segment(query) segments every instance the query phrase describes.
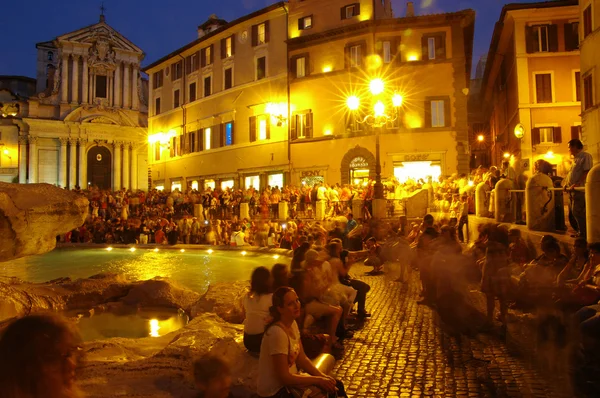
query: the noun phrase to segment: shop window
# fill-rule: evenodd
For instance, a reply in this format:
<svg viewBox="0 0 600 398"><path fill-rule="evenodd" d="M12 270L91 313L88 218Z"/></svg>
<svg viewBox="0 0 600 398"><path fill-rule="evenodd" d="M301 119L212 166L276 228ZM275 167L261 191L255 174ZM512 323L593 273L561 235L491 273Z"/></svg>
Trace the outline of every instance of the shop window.
<svg viewBox="0 0 600 398"><path fill-rule="evenodd" d="M301 179L301 183L303 186L307 186L311 187L316 185L317 184L323 184L324 182L324 177L322 176L311 176L309 177L305 177Z"/></svg>
<svg viewBox="0 0 600 398"><path fill-rule="evenodd" d="M172 182L171 187L171 192L177 190L181 191L182 187L182 185L180 181L176 181L178 182Z"/></svg>
<svg viewBox="0 0 600 398"><path fill-rule="evenodd" d="M192 190L196 190L197 191L199 187L199 184L197 180L193 180L191 184L191 188Z"/></svg>
<svg viewBox="0 0 600 398"><path fill-rule="evenodd" d="M283 187L283 174L281 173L279 174L270 174L268 177L268 185L271 187L276 187L280 188Z"/></svg>
<svg viewBox="0 0 600 398"><path fill-rule="evenodd" d="M204 180L204 188L205 190L210 188L210 189L214 190L216 186L216 184L214 180L210 179L208 180Z"/></svg>
<svg viewBox="0 0 600 398"><path fill-rule="evenodd" d="M426 182L430 176L435 181L437 181L441 174L441 165L439 162L425 161L415 161L413 162L403 162L394 166L394 175L399 182L404 183L409 180L418 181L421 179Z"/></svg>
<svg viewBox="0 0 600 398"><path fill-rule="evenodd" d="M221 181L221 189L224 190L229 189L233 189L234 185L234 180L225 180Z"/></svg>
<svg viewBox="0 0 600 398"><path fill-rule="evenodd" d="M156 185L155 188L157 191L164 191L164 185L162 184L159 185Z"/></svg>
<svg viewBox="0 0 600 398"><path fill-rule="evenodd" d="M260 188L260 179L258 175L253 175L255 176L249 176L245 177L245 189L253 188L257 190L261 189Z"/></svg>

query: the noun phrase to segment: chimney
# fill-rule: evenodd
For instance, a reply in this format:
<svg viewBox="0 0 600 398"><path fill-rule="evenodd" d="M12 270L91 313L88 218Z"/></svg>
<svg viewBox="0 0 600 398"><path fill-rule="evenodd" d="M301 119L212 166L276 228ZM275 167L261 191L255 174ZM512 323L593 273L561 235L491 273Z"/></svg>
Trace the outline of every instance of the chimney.
<svg viewBox="0 0 600 398"><path fill-rule="evenodd" d="M414 3L411 1L410 0L407 4L406 13L406 17L413 17L415 16Z"/></svg>

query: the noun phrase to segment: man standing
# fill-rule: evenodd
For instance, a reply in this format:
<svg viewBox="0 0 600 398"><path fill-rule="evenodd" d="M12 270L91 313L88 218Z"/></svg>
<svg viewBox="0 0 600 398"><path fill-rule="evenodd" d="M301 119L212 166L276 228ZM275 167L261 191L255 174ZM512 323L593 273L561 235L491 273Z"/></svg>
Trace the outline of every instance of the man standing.
<svg viewBox="0 0 600 398"><path fill-rule="evenodd" d="M574 188L584 187L587 176L593 165L593 157L588 153L583 151L583 143L578 139L573 139L568 142L569 153L573 156L573 162L570 170L565 180L564 186L566 191L570 192L570 214L572 215L576 225L572 226L577 230L576 236L586 238L586 213L585 192L576 190Z"/></svg>
<svg viewBox="0 0 600 398"><path fill-rule="evenodd" d="M352 230L356 228L358 224L357 223L353 218L353 214L349 213L347 216L347 221L348 219L343 235L344 235L343 242L343 248L348 249L349 244L348 239L348 235Z"/></svg>

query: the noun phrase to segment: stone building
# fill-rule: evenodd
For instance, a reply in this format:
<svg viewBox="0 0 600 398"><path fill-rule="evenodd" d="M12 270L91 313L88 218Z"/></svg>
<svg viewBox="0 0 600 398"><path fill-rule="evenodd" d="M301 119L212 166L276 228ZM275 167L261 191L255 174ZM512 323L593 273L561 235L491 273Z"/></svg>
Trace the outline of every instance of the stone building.
<svg viewBox="0 0 600 398"><path fill-rule="evenodd" d="M108 25L103 15L97 23L60 36L53 40L37 44L37 94L29 98L26 112L22 115L18 151L19 183L46 182L71 189L91 185L106 189L147 189L147 81L140 75L140 63L144 57L143 51Z"/></svg>
<svg viewBox="0 0 600 398"><path fill-rule="evenodd" d="M580 11L579 16L580 21L581 75L581 86L579 90L582 96L581 106L582 128L582 139L588 152L593 156L595 164L600 162L600 112L598 96L600 90L600 0L579 0Z"/></svg>
<svg viewBox="0 0 600 398"><path fill-rule="evenodd" d="M578 0L562 0L550 2L511 4L504 6L495 28L491 43L482 85L481 103L485 105L482 111L489 122L489 134L483 143L490 149L493 164L500 165L504 159L511 159L518 170L528 173L533 171L533 162L543 158L553 164L556 174L565 175L569 166L569 156L567 142L572 138L579 138L581 130L581 102L582 98L579 41L580 24Z"/></svg>
<svg viewBox="0 0 600 398"><path fill-rule="evenodd" d="M473 11L415 17L412 4L406 17L393 18L390 0L349 2L342 0L292 0L286 3L278 3L229 23L214 17L199 27L199 38L145 68L151 80L149 133L152 185L162 189L212 186L263 187L326 181L330 183L360 183L376 174L376 132L380 137L382 176L436 176L468 171L469 151L467 116L467 103L475 16ZM374 107L369 92L370 82L376 78L383 84L384 113L389 113L389 123L379 129L362 123ZM353 110L347 108L349 96L363 105ZM402 106L392 109L392 100L399 98Z"/></svg>

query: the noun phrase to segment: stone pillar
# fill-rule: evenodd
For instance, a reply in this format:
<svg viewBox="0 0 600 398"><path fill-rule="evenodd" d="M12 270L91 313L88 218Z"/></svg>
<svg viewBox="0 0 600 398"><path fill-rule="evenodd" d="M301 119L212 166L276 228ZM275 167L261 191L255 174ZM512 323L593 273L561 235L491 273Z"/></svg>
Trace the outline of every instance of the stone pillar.
<svg viewBox="0 0 600 398"><path fill-rule="evenodd" d="M356 199L352 200L352 208L353 218L356 219L363 218L363 200L361 199Z"/></svg>
<svg viewBox="0 0 600 398"><path fill-rule="evenodd" d="M68 73L69 69L68 66L69 62L69 57L66 53L62 55L61 78L61 102L65 104L68 100Z"/></svg>
<svg viewBox="0 0 600 398"><path fill-rule="evenodd" d="M600 242L600 165L598 164L592 168L588 174L585 185L586 211L586 221L587 241L591 243L594 242Z"/></svg>
<svg viewBox="0 0 600 398"><path fill-rule="evenodd" d="M68 138L59 138L60 144L59 156L58 179L58 185L62 188L67 187L67 148Z"/></svg>
<svg viewBox="0 0 600 398"><path fill-rule="evenodd" d="M122 92L121 71L121 65L122 64L118 63L115 72L115 83L114 85L115 89L114 98L114 106L117 107L121 107L122 103Z"/></svg>
<svg viewBox="0 0 600 398"><path fill-rule="evenodd" d="M316 202L315 220L320 220L318 221L324 220L326 211L326 204L327 202L323 200L320 200Z"/></svg>
<svg viewBox="0 0 600 398"><path fill-rule="evenodd" d="M533 176L527 182L525 195L526 207L526 220L528 229L534 231L555 232L555 211L554 196L550 188L553 188L553 183L550 177L541 173Z"/></svg>
<svg viewBox="0 0 600 398"><path fill-rule="evenodd" d="M126 108L130 108L131 104L130 99L131 99L130 92L130 65L126 63L124 64L123 89L123 107Z"/></svg>
<svg viewBox="0 0 600 398"><path fill-rule="evenodd" d="M87 139L79 139L79 163L78 167L79 171L79 185L81 189L86 189L88 185L87 182Z"/></svg>
<svg viewBox="0 0 600 398"><path fill-rule="evenodd" d="M19 148L19 184L26 184L27 182L27 138L24 136L18 136Z"/></svg>
<svg viewBox="0 0 600 398"><path fill-rule="evenodd" d="M241 202L243 203L240 203L240 220L246 219L250 220L249 207L249 203L245 202Z"/></svg>
<svg viewBox="0 0 600 398"><path fill-rule="evenodd" d="M288 218L289 212L289 203L284 201L278 203L278 207L279 219L281 220L285 220Z"/></svg>
<svg viewBox="0 0 600 398"><path fill-rule="evenodd" d="M138 190L138 164L137 145L132 145L131 148L131 177L130 188L133 192Z"/></svg>
<svg viewBox="0 0 600 398"><path fill-rule="evenodd" d="M132 109L137 110L138 110L139 105L138 86L138 75L139 73L137 64L133 66L132 79L132 88L131 92L132 102ZM182 95L184 92L184 90L182 90ZM181 101L183 104L183 100ZM182 97L183 98L183 94Z"/></svg>
<svg viewBox="0 0 600 398"><path fill-rule="evenodd" d="M29 141L29 183L38 183L38 157L37 142L38 138L29 136Z"/></svg>
<svg viewBox="0 0 600 398"><path fill-rule="evenodd" d="M70 162L69 163L69 189L74 189L77 184L76 174L77 166L77 155L76 151L77 145L77 140L72 138L69 142L69 152L70 150L69 158Z"/></svg>
<svg viewBox="0 0 600 398"><path fill-rule="evenodd" d="M492 190L486 182L482 182L477 185L475 193L475 210L476 216L481 217L489 217L489 199L488 192Z"/></svg>
<svg viewBox="0 0 600 398"><path fill-rule="evenodd" d="M113 153L113 191L121 190L121 152L122 144L118 140L113 143L114 148Z"/></svg>
<svg viewBox="0 0 600 398"><path fill-rule="evenodd" d="M95 90L95 73L91 71L90 72L90 82L91 80L89 92L88 94L89 98L89 103L92 104L94 100Z"/></svg>
<svg viewBox="0 0 600 398"><path fill-rule="evenodd" d="M123 167L122 178L123 188L131 189L130 184L130 178L129 180L130 174L130 143L125 143L123 146L123 156L122 161Z"/></svg>
<svg viewBox="0 0 600 398"><path fill-rule="evenodd" d="M107 99L108 105L109 107L113 105L113 77L109 75L107 75Z"/></svg>
<svg viewBox="0 0 600 398"><path fill-rule="evenodd" d="M372 213L373 218L378 219L383 219L386 217L387 207L387 200L385 199L373 199L372 206L373 215Z"/></svg>
<svg viewBox="0 0 600 398"><path fill-rule="evenodd" d="M495 210L495 220L500 223L511 223L515 221L515 214L516 204L514 199L516 199L516 192L514 195L509 191L514 189L512 180L507 179L502 179L495 185L495 202L494 206Z"/></svg>
<svg viewBox="0 0 600 398"><path fill-rule="evenodd" d="M85 57L82 57L83 62L82 67L82 93L81 102L84 103L88 103L89 101L89 95L88 84L89 74L87 62L87 57L83 56Z"/></svg>
<svg viewBox="0 0 600 398"><path fill-rule="evenodd" d="M73 55L72 62L73 66L72 83L71 90L72 88L71 99L71 103L76 104L80 103L79 102L79 55Z"/></svg>

